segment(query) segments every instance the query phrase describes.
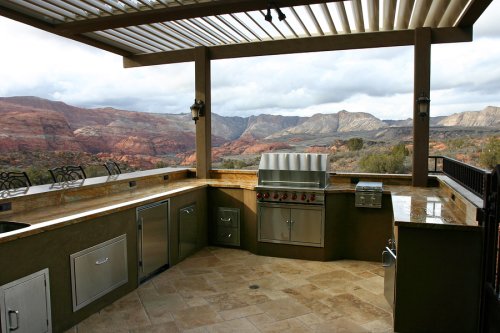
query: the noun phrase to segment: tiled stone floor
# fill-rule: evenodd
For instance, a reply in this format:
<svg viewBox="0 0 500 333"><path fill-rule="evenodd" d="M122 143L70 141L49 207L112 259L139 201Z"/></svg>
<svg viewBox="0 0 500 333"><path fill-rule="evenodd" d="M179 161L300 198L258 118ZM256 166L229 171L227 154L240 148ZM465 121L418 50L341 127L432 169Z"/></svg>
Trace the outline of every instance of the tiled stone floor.
<svg viewBox="0 0 500 333"><path fill-rule="evenodd" d="M136 290L90 317L68 331L72 333L97 332L115 333L158 332L331 332L392 332L392 319L391 310L383 296L383 269L379 263L346 260L330 262L318 262L258 256L241 250L212 247L207 247L142 285ZM259 289L250 289L256 284Z"/></svg>

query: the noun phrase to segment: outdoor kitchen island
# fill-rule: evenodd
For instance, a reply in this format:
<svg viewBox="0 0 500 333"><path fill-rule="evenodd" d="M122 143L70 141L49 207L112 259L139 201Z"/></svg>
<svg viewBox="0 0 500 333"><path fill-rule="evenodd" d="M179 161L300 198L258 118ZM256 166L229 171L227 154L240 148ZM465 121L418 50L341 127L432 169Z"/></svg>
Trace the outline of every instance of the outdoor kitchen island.
<svg viewBox="0 0 500 333"><path fill-rule="evenodd" d="M395 232L395 243L397 258L397 265L391 274L395 274L394 330L398 332L419 331L427 331L431 328L437 332L479 332L482 252L482 238L483 228L479 227L475 218L481 203L476 202L476 206L466 198L468 191L449 179L440 179L440 191L436 191L432 188L421 188L416 191L401 187L392 188L392 201L394 209Z"/></svg>
<svg viewBox="0 0 500 333"><path fill-rule="evenodd" d="M390 186L386 186L382 199L382 209L354 208L354 184L332 182L325 190L325 242L323 248L283 244L262 243L257 241L256 193L254 189L256 184L255 172L245 171L214 171L210 180L189 178L190 170L157 170L144 175L140 173L98 184L96 180L89 180L90 185L43 192L34 187L29 190L35 193L9 197L3 196L0 204L10 203L13 210L1 212L0 219L31 223L31 227L13 232L0 234L0 265L12 268L1 273L0 286L45 268L49 268L52 329L56 332L64 331L109 304L137 288L138 282L136 207L166 199L170 200L170 267L174 267L181 260L177 252L179 219L178 211L193 203L197 204L198 237L197 250L212 241L215 208L220 206L240 209L241 248L262 255L289 257L327 261L341 259L366 260L380 262L380 255L387 240L392 234L393 207L391 201ZM126 238L128 277L127 282L78 310L73 311L71 277L69 263L71 254L124 234ZM438 195L439 187L422 189L403 186L409 196L421 194L430 198ZM421 259L412 263L420 267L423 263ZM403 235L400 227L399 238Z"/></svg>

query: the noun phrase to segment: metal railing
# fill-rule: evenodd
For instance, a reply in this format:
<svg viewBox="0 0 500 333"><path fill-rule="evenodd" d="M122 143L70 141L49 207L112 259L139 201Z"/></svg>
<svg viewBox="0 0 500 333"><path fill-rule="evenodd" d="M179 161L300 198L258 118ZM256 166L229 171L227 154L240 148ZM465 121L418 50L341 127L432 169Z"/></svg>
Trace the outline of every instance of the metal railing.
<svg viewBox="0 0 500 333"><path fill-rule="evenodd" d="M484 198L487 175L491 173L486 170L472 166L457 160L443 156L429 156L430 164L429 172L444 174L460 184L479 197Z"/></svg>

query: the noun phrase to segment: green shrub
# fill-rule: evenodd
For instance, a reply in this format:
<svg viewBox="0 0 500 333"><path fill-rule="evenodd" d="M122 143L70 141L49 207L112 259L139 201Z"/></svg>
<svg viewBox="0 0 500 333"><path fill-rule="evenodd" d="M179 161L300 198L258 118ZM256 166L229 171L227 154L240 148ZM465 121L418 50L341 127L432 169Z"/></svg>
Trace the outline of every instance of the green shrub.
<svg viewBox="0 0 500 333"><path fill-rule="evenodd" d="M48 170L44 168L34 167L36 166L31 166L25 170L33 186L34 185L38 185L49 184L53 182L52 178Z"/></svg>
<svg viewBox="0 0 500 333"><path fill-rule="evenodd" d="M363 156L359 162L359 166L363 172L378 173L405 173L405 157L409 155L409 150L405 147L404 143L400 143L392 148L390 152L386 153L375 153Z"/></svg>
<svg viewBox="0 0 500 333"><path fill-rule="evenodd" d="M394 146L391 151L393 155L396 155L409 156L409 151L406 147L406 145L402 142L400 142L400 143Z"/></svg>
<svg viewBox="0 0 500 333"><path fill-rule="evenodd" d="M165 162L163 161L159 161L155 163L155 167L153 167L157 169L160 168L164 168L170 166Z"/></svg>
<svg viewBox="0 0 500 333"><path fill-rule="evenodd" d="M350 151L354 151L361 150L363 147L364 142L362 138L352 138L347 141L347 146L349 150Z"/></svg>
<svg viewBox="0 0 500 333"><path fill-rule="evenodd" d="M107 176L108 174L104 166L100 165L87 165L89 166L84 166L85 173L87 177L87 178L103 176Z"/></svg>
<svg viewBox="0 0 500 333"><path fill-rule="evenodd" d="M500 164L500 137L491 137L486 145L482 151L479 159L482 166L491 169L495 169L496 165Z"/></svg>
<svg viewBox="0 0 500 333"><path fill-rule="evenodd" d="M454 139L450 139L447 143L450 149L461 149L466 147L469 145L469 141L465 138L456 138Z"/></svg>
<svg viewBox="0 0 500 333"><path fill-rule="evenodd" d="M225 159L221 164L221 168L224 169L242 169L246 167L247 165L248 164L241 160L227 159Z"/></svg>

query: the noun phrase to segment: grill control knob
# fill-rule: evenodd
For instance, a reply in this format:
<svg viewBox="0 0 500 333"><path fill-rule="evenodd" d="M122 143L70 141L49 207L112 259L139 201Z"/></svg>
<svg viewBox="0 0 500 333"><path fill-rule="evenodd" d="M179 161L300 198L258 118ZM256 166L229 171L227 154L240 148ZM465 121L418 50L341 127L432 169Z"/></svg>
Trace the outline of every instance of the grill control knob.
<svg viewBox="0 0 500 333"><path fill-rule="evenodd" d="M262 199L262 193L261 192L257 192L256 197L259 201L260 200Z"/></svg>
<svg viewBox="0 0 500 333"><path fill-rule="evenodd" d="M307 194L302 194L301 196L301 200L304 201L305 201L307 196L305 195Z"/></svg>
<svg viewBox="0 0 500 333"><path fill-rule="evenodd" d="M281 197L282 200L286 200L288 197L287 193L283 193Z"/></svg>
<svg viewBox="0 0 500 333"><path fill-rule="evenodd" d="M291 197L292 200L296 200L297 198L297 194L295 193L293 193Z"/></svg>
<svg viewBox="0 0 500 333"><path fill-rule="evenodd" d="M265 192L263 195L264 199L268 199L270 196L268 192Z"/></svg>
<svg viewBox="0 0 500 333"><path fill-rule="evenodd" d="M273 199L278 199L279 197L279 195L276 191L273 196Z"/></svg>
<svg viewBox="0 0 500 333"><path fill-rule="evenodd" d="M311 194L309 200L312 201L310 202L315 201L316 197L315 198L315 194Z"/></svg>

